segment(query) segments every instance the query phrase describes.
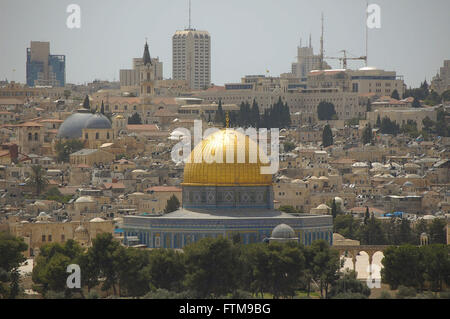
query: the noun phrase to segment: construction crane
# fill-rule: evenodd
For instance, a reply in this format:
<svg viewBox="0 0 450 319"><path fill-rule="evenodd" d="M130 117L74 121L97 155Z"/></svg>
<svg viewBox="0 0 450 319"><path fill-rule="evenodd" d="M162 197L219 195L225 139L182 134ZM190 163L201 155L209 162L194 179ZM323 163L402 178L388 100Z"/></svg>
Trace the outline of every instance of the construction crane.
<svg viewBox="0 0 450 319"><path fill-rule="evenodd" d="M343 69L347 69L347 60L364 60L366 63L367 65L367 56L353 57L347 57L347 52L346 50L342 50L338 52L343 52L343 57L325 57L325 59L336 59L342 62Z"/></svg>

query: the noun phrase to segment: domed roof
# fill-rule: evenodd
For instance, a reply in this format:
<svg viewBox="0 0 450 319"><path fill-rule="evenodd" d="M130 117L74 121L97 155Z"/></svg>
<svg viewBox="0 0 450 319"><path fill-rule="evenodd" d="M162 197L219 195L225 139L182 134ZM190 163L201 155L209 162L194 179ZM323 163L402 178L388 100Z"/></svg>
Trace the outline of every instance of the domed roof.
<svg viewBox="0 0 450 319"><path fill-rule="evenodd" d="M327 210L331 208L329 207L325 204L321 204L319 205L318 205L316 209L327 209Z"/></svg>
<svg viewBox="0 0 450 319"><path fill-rule="evenodd" d="M75 233L86 233L88 232L86 228L84 226L80 225L75 229Z"/></svg>
<svg viewBox="0 0 450 319"><path fill-rule="evenodd" d="M91 196L82 196L78 198L75 202L76 203L91 203L95 202L92 198Z"/></svg>
<svg viewBox="0 0 450 319"><path fill-rule="evenodd" d="M333 242L337 240L345 240L345 237L338 233L333 233Z"/></svg>
<svg viewBox="0 0 450 319"><path fill-rule="evenodd" d="M230 129L224 129L211 134L199 143L190 154L184 169L184 183L181 185L216 185L223 186L244 185L248 186L261 185L272 185L272 174L261 174L261 168L270 166L267 164L262 164L268 162L267 157L262 158L258 150L258 145L249 136ZM238 162L238 155L241 154L246 156L242 163ZM232 161L227 161L227 151L234 156ZM250 156L250 152L256 157L254 161Z"/></svg>
<svg viewBox="0 0 450 319"><path fill-rule="evenodd" d="M415 185L411 182L409 181L408 181L404 183L403 186L406 187L411 187Z"/></svg>
<svg viewBox="0 0 450 319"><path fill-rule="evenodd" d="M272 232L271 237L277 239L289 239L294 238L296 237L293 228L288 225L284 224L279 224L274 228Z"/></svg>
<svg viewBox="0 0 450 319"><path fill-rule="evenodd" d="M111 124L106 116L99 114L92 114L89 110L83 109L79 109L77 112L71 115L63 122L58 131L57 137L62 138L66 138L70 139L75 138L81 138L83 128L111 128Z"/></svg>
<svg viewBox="0 0 450 319"><path fill-rule="evenodd" d="M98 222L104 222L105 220L99 217L97 217L90 220L91 223Z"/></svg>
<svg viewBox="0 0 450 319"><path fill-rule="evenodd" d="M335 197L334 199L336 203L336 204L340 204L342 206L344 201L343 200L341 197Z"/></svg>
<svg viewBox="0 0 450 319"><path fill-rule="evenodd" d="M95 129L107 129L111 128L111 124L108 118L105 116L101 114L97 113L98 114L94 114L88 119L84 128Z"/></svg>

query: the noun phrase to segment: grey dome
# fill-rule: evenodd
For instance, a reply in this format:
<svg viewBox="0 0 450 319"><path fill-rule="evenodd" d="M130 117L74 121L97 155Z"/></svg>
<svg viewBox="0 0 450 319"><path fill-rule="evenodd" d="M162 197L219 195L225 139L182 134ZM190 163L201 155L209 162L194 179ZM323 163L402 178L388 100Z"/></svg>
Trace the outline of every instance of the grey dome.
<svg viewBox="0 0 450 319"><path fill-rule="evenodd" d="M97 113L97 114L92 115L90 119L88 119L84 128L107 129L109 129L111 128L111 124L109 120L106 116Z"/></svg>
<svg viewBox="0 0 450 319"><path fill-rule="evenodd" d="M106 116L99 114L93 114L88 111L89 110L81 109L75 113L71 115L63 122L58 131L57 137L62 138L66 138L70 139L75 138L81 138L83 128L111 128L111 124Z"/></svg>
<svg viewBox="0 0 450 319"><path fill-rule="evenodd" d="M279 224L274 228L272 232L271 237L275 239L289 239L294 238L296 237L293 228L288 225L284 224Z"/></svg>

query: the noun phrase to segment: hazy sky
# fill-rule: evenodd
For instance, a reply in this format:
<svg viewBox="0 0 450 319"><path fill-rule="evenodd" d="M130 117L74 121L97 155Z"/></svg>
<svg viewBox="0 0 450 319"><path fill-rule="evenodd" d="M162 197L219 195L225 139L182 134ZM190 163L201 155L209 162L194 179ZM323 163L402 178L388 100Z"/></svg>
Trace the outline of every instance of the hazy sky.
<svg viewBox="0 0 450 319"><path fill-rule="evenodd" d="M175 31L188 27L188 0L0 0L0 79L13 80L13 69L17 69L14 76L15 81L25 82L26 49L32 41L50 41L51 54L66 54L66 82L71 83L90 82L95 79L119 80L119 69L132 67L132 58L142 56L145 38L148 37L151 57L158 56L163 62L164 78L172 77L172 49L171 38ZM305 45L310 33L315 52L319 52L320 26L320 15L323 10L325 18L325 54L329 56L340 55L339 50L346 49L355 56L365 55L365 10L366 0L267 0L192 0L192 24L196 29L209 31L212 39L211 56L212 82L219 85L229 82L239 82L241 77L247 74L265 74L267 68L273 76L290 71L301 37ZM381 7L381 29L369 29L369 65L395 71L404 78L407 85L417 86L425 77L429 81L442 65L444 59L450 59L450 0L370 0ZM66 9L71 2L81 6L81 29L70 29L66 27L67 16ZM363 61L349 61L349 67L363 67ZM330 65L339 67L338 61L330 60Z"/></svg>

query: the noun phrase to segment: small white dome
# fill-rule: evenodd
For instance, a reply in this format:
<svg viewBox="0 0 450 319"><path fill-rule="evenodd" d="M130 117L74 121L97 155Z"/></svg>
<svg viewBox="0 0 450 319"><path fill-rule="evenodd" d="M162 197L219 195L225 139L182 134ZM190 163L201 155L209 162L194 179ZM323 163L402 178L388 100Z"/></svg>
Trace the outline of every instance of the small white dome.
<svg viewBox="0 0 450 319"><path fill-rule="evenodd" d="M82 196L78 198L75 202L76 203L93 203L95 202L92 198L91 196Z"/></svg>
<svg viewBox="0 0 450 319"><path fill-rule="evenodd" d="M90 220L91 223L100 222L104 222L105 220L99 217L97 217Z"/></svg>
<svg viewBox="0 0 450 319"><path fill-rule="evenodd" d="M295 231L289 225L283 224L279 224L274 228L272 232L271 237L275 239L288 239L295 238Z"/></svg>
<svg viewBox="0 0 450 319"><path fill-rule="evenodd" d="M340 197L335 197L334 200L335 200L336 204L340 204L342 207L344 202L343 199Z"/></svg>

